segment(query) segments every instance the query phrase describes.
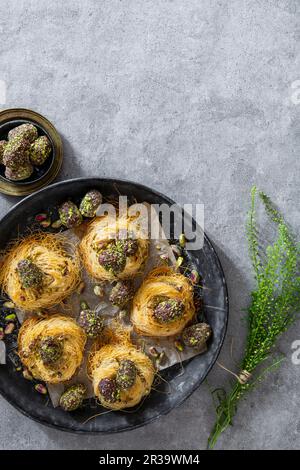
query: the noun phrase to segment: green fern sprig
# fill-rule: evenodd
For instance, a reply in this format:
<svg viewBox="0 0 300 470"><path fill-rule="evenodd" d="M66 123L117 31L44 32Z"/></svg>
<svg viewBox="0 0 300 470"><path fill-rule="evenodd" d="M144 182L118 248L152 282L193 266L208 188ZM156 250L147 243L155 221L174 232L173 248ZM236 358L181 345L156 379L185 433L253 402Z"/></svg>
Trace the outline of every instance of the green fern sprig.
<svg viewBox="0 0 300 470"><path fill-rule="evenodd" d="M251 294L251 302L247 312L248 332L244 356L240 365L241 371L246 372L250 380L238 380L233 384L229 393L224 392L220 397L220 389L218 389L218 402L216 408L217 415L215 424L208 441L208 447L213 448L222 432L231 424L233 418L236 413L239 400L256 385L261 382L266 373L279 366L282 361L282 358L276 360L259 375L257 369L262 363L268 359L278 338L295 320L300 307L299 248L290 230L283 217L264 193L259 191L254 187L251 192L251 207L248 215L247 230L250 257L252 262L256 284L255 288ZM274 223L277 230L277 237L274 243L268 246L262 256L259 246L259 233L256 220L256 205L257 193L262 202L269 218Z"/></svg>

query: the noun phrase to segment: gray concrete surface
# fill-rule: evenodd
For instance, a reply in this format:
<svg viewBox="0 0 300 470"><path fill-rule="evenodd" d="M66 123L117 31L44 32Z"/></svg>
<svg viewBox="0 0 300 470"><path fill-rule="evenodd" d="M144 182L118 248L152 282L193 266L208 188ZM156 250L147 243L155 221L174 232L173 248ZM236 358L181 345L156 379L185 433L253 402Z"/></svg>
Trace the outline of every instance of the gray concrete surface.
<svg viewBox="0 0 300 470"><path fill-rule="evenodd" d="M6 107L27 107L44 113L57 127L64 139L65 161L59 180L86 175L122 177L150 185L180 202L201 202L205 204L206 229L217 247L228 281L231 307L228 335L220 357L221 363L234 367L229 351L232 338L235 359L240 358L245 334L242 309L248 304L252 278L244 230L250 187L254 182L276 201L298 233L300 229L299 210L300 95L297 91L300 69L299 39L300 35L300 5L298 0L145 0L86 0L82 2L54 0L0 0L0 77L7 85ZM202 385L184 405L158 421L141 429L117 435L93 437L76 436L48 429L23 417L1 398L0 403L0 449L203 449L214 420L214 411L207 385ZM299 322L280 342L279 349L287 355L286 364L241 404L233 426L219 441L217 449L241 449L300 448L300 425L299 402L300 368L291 363L291 342L300 338ZM229 375L215 366L208 379L212 385L224 385ZM0 195L0 216L14 203L14 199Z"/></svg>

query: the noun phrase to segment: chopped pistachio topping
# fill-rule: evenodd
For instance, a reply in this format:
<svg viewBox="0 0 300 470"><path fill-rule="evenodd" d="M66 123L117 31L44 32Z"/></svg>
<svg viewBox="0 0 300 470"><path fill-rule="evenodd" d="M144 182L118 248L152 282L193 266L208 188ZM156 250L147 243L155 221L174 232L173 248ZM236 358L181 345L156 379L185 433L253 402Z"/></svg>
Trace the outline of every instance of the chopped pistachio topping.
<svg viewBox="0 0 300 470"><path fill-rule="evenodd" d="M44 275L43 271L34 263L29 259L24 259L18 262L17 268L17 272L20 279L21 283L24 288L29 288L36 287L41 285L43 281Z"/></svg>

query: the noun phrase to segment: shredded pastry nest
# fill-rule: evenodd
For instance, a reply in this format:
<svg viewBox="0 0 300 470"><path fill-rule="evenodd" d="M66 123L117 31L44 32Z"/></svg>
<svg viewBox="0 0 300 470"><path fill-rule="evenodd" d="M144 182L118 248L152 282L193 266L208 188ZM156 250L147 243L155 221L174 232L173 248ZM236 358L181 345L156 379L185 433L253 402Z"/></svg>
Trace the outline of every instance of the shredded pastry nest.
<svg viewBox="0 0 300 470"><path fill-rule="evenodd" d="M193 288L189 280L183 275L174 271L169 267L158 267L150 272L137 292L133 300L133 304L131 316L131 321L137 333L147 336L160 337L165 337L175 335L181 332L185 325L191 321L195 314L195 308L193 300ZM179 299L184 305L184 312L180 317L166 324L159 323L155 318L151 307L153 299L158 296L164 296L170 299Z"/></svg>
<svg viewBox="0 0 300 470"><path fill-rule="evenodd" d="M4 257L1 266L0 281L3 291L7 294L17 307L24 310L33 312L42 308L48 308L59 303L73 292L76 288L80 280L80 261L76 248L61 235L40 233L28 237L12 245L8 252ZM21 283L17 270L18 263L25 259L30 259L37 267L41 269L44 275L42 283L36 287L24 288Z"/></svg>
<svg viewBox="0 0 300 470"><path fill-rule="evenodd" d="M76 323L72 318L59 315L51 315L51 317L45 318L41 318L33 317L25 320L20 329L18 337L18 352L22 362L28 369L35 379L39 379L52 384L59 383L69 380L75 373L81 364L83 359L84 349L86 341L86 336L83 330ZM48 337L62 341L63 347L62 356L58 361L51 365L44 364L37 350L40 341Z"/></svg>

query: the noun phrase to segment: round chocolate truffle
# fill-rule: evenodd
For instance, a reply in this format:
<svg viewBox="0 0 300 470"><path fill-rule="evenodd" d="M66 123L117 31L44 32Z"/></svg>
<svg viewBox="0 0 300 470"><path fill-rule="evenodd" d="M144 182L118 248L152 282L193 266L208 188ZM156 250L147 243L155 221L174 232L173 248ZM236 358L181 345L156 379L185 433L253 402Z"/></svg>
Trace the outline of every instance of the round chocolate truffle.
<svg viewBox="0 0 300 470"><path fill-rule="evenodd" d="M80 204L79 211L80 209L81 214L85 217L91 218L95 216L96 211L102 201L102 196L100 192L96 190L91 190L85 195Z"/></svg>
<svg viewBox="0 0 300 470"><path fill-rule="evenodd" d="M93 338L94 338L99 335L102 331L104 327L103 319L99 313L89 309L85 309L81 311L79 316L78 323L85 331L88 337Z"/></svg>
<svg viewBox="0 0 300 470"><path fill-rule="evenodd" d="M9 141L5 147L3 154L3 163L9 168L14 171L18 170L20 167L24 167L30 163L29 157L30 143L29 141L21 138L16 138L13 140Z"/></svg>
<svg viewBox="0 0 300 470"><path fill-rule="evenodd" d="M123 251L117 247L114 243L110 243L108 247L101 251L98 258L99 264L103 266L107 271L110 271L116 274L121 272L124 270L126 263L126 257Z"/></svg>
<svg viewBox="0 0 300 470"><path fill-rule="evenodd" d="M76 205L72 202L68 201L64 203L59 207L59 214L62 224L68 228L70 228L78 226L82 223L82 216L79 210Z"/></svg>
<svg viewBox="0 0 300 470"><path fill-rule="evenodd" d="M118 246L121 248L126 256L132 256L137 252L138 248L138 244L137 240L132 239L128 238L129 239L122 239L118 240L117 245Z"/></svg>
<svg viewBox="0 0 300 470"><path fill-rule="evenodd" d="M38 166L42 165L47 159L50 155L51 151L51 144L49 140L46 136L42 136L38 138L31 144L30 151L30 159L32 164Z"/></svg>
<svg viewBox="0 0 300 470"><path fill-rule="evenodd" d="M137 370L135 365L133 361L129 360L121 360L120 363L119 368L117 372L116 379L116 383L119 388L119 389L124 390L128 389L134 385L136 378Z"/></svg>
<svg viewBox="0 0 300 470"><path fill-rule="evenodd" d="M112 289L109 298L112 304L120 307L124 307L133 297L134 293L132 282L128 281L120 281L116 283L116 284Z"/></svg>
<svg viewBox="0 0 300 470"><path fill-rule="evenodd" d="M25 165L20 167L15 170L9 169L11 168L6 167L5 172L5 177L13 181L19 181L24 180L28 178L32 175L33 171L34 170L32 165L31 164L27 164Z"/></svg>
<svg viewBox="0 0 300 470"><path fill-rule="evenodd" d="M62 342L57 339L53 337L47 337L40 342L39 347L39 354L44 364L49 365L51 365L58 361L62 356L63 352L63 346Z"/></svg>
<svg viewBox="0 0 300 470"><path fill-rule="evenodd" d="M81 384L77 384L70 387L61 395L59 403L61 407L62 408L66 411L73 411L80 407L81 406L86 392L86 388L85 385Z"/></svg>
<svg viewBox="0 0 300 470"><path fill-rule="evenodd" d="M29 123L25 123L9 131L8 136L8 140L11 141L17 138L25 139L31 143L38 138L38 133L37 128L33 125Z"/></svg>
<svg viewBox="0 0 300 470"><path fill-rule="evenodd" d="M184 304L180 300L174 299L165 299L158 302L155 307L153 311L153 315L156 320L161 323L168 323L173 321L181 317L184 311Z"/></svg>
<svg viewBox="0 0 300 470"><path fill-rule="evenodd" d="M39 286L42 283L44 275L43 271L34 263L28 259L24 259L19 261L17 265L17 272L21 283L24 288L30 288Z"/></svg>
<svg viewBox="0 0 300 470"><path fill-rule="evenodd" d="M198 348L204 346L206 342L210 337L212 332L211 328L208 324L204 323L198 323L186 328L185 328L182 334L182 338L185 345L189 347Z"/></svg>
<svg viewBox="0 0 300 470"><path fill-rule="evenodd" d="M119 398L119 390L118 388L115 380L111 378L104 378L102 379L101 379L98 386L100 394L102 395L105 401L112 403L116 402Z"/></svg>

